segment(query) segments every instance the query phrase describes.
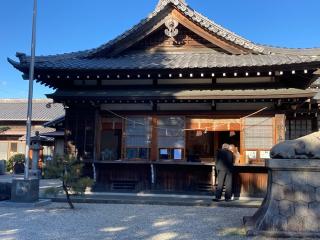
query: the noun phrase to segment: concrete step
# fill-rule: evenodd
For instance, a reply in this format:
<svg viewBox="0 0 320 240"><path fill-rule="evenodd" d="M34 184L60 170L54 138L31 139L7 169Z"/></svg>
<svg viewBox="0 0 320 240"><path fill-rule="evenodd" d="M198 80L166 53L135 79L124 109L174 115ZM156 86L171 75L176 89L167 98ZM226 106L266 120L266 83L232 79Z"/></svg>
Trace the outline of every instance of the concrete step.
<svg viewBox="0 0 320 240"><path fill-rule="evenodd" d="M97 194L91 193L93 194L86 194L82 196L72 196L72 201L75 203L90 203L113 204L140 204L159 205L182 206L187 206L218 207L226 207L249 208L257 208L262 204L262 199L248 199L234 200L230 202L221 201L217 202L212 201L212 197L206 196L196 196L192 195L188 197L189 196L183 195L179 196L179 195L162 194L158 196L157 194L144 194L146 195L137 194L103 193ZM66 199L64 195L60 195L50 199L54 202L66 202Z"/></svg>

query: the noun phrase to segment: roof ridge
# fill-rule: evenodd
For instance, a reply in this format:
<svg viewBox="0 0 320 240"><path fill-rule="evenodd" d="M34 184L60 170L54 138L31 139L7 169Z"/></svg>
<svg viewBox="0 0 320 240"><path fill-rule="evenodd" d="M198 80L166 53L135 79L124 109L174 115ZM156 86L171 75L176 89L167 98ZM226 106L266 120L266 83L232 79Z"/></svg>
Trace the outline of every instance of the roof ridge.
<svg viewBox="0 0 320 240"><path fill-rule="evenodd" d="M65 53L50 55L42 56L44 55L37 56L37 61L44 61L48 58L52 59L56 58L58 61L60 57L64 59L69 58L84 58L89 57L104 49L108 48L117 42L123 39L136 30L137 28L142 26L148 22L154 17L160 13L168 4L172 4L185 15L195 21L203 27L212 34L216 34L221 37L236 44L248 49L261 53L265 52L264 51L263 47L259 46L235 33L225 28L206 17L201 14L190 7L183 1L179 0L160 0L156 8L153 12L129 29L125 31L121 34L109 41L95 48L90 49L81 51ZM17 53L17 57L24 63L27 54Z"/></svg>
<svg viewBox="0 0 320 240"><path fill-rule="evenodd" d="M264 44L260 44L260 46L262 46L270 52L270 54L294 55L307 56L319 57L320 55L320 47L299 48L284 47L269 45Z"/></svg>
<svg viewBox="0 0 320 240"><path fill-rule="evenodd" d="M314 55L320 56L320 48L286 48L276 47L255 43L227 29L204 16L187 5L184 0L159 0L158 4L153 12L129 29L111 40L95 48L76 52L64 53L53 55L42 56L37 56L36 60L39 62L50 60L71 59L92 58L102 51L107 50L115 44L129 35L137 29L147 23L162 11L170 4L171 4L185 16L198 25L202 27L207 31L235 44L247 49L254 51L255 53L267 55L270 54L299 55L303 55L310 56ZM17 53L17 57L20 59L20 63L26 63L30 57L20 53ZM20 65L9 59L7 60L13 65ZM313 54L312 51L316 51L316 54Z"/></svg>
<svg viewBox="0 0 320 240"><path fill-rule="evenodd" d="M206 28L209 31L214 34L216 34L225 39L243 47L260 53L267 53L263 47L263 46L258 45L247 39L239 35L234 32L229 30L218 24L213 21L190 7L186 3L179 0L162 0L160 5L156 8L153 14L156 14L164 9L168 4L172 3L187 16L192 19L198 22L201 26Z"/></svg>

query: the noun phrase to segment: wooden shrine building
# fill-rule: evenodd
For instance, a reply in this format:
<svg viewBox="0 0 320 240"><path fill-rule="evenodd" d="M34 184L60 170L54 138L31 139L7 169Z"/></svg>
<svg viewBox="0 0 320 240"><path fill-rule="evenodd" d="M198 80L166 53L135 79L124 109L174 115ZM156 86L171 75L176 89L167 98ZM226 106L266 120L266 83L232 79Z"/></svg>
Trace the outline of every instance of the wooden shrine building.
<svg viewBox="0 0 320 240"><path fill-rule="evenodd" d="M319 77L320 59L320 49L292 49L272 47L256 44L222 27L191 8L182 0L160 0L154 11L145 19L115 39L97 48L78 52L36 57L35 70L36 81L57 90L47 96L57 102L62 103L66 106L65 128L65 148L67 153L74 155L85 164L85 172L95 178L97 189L112 191L124 190L128 191L149 190L163 192L209 192L214 190L215 179L214 168L216 151L224 143L234 144L240 152L234 179L234 190L237 196L263 196L267 182L267 176L263 161L269 157L269 152L273 145L285 139L295 138L317 130L318 104L312 100L315 94L314 90L307 88ZM18 62L9 59L10 63L27 77L30 57L18 52Z"/></svg>

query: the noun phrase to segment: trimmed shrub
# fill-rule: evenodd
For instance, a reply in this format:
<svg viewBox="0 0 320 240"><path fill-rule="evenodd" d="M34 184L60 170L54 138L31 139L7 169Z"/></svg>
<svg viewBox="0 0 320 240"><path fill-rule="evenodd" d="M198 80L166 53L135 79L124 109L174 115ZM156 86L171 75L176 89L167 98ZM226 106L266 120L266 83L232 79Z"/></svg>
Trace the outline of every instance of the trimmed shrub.
<svg viewBox="0 0 320 240"><path fill-rule="evenodd" d="M17 164L24 165L25 161L25 155L23 154L16 154L9 158L9 159L7 163L7 171L9 172L13 172L14 170L14 166Z"/></svg>

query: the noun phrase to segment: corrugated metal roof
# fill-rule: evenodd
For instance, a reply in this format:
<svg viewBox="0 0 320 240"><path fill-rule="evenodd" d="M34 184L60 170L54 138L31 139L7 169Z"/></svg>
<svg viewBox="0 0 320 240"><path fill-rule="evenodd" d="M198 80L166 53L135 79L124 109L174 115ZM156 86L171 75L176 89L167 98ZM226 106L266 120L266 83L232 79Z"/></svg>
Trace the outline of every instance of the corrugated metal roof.
<svg viewBox="0 0 320 240"><path fill-rule="evenodd" d="M63 105L58 103L53 103L52 100L46 99L33 99L32 118L33 121L41 121L45 122L50 121L61 116L65 114L65 111ZM26 121L27 113L27 99L0 99L0 121ZM51 106L48 108L48 104Z"/></svg>

